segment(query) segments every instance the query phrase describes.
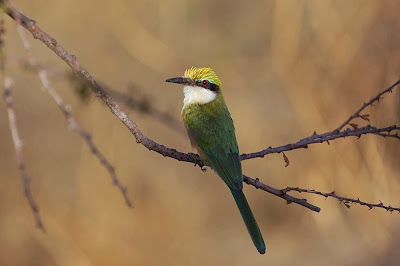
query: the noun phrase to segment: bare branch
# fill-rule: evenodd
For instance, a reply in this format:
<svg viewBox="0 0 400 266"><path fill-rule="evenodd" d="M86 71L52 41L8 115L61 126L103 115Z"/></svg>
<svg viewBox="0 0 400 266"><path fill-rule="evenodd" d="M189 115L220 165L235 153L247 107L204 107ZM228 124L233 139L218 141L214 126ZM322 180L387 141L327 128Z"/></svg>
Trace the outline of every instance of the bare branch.
<svg viewBox="0 0 400 266"><path fill-rule="evenodd" d="M287 187L287 188L280 190L285 194L291 191L295 191L301 193L307 193L319 195L323 196L326 198L330 197L335 198L341 203L342 203L348 208L350 208L350 203L357 204L364 206L366 206L370 209L375 208L373 207L386 209L386 210L391 212L396 211L400 213L400 207L396 207L388 206L384 205L380 200L379 203L369 203L362 201L358 198L357 199L353 198L345 197L337 195L335 191L328 193L317 191L313 189L305 189L297 187Z"/></svg>
<svg viewBox="0 0 400 266"><path fill-rule="evenodd" d="M24 194L28 201L30 207L34 216L35 221L38 228L45 232L45 228L40 216L38 207L33 197L30 187L30 179L27 173L25 168L25 164L23 154L23 147L21 139L19 135L14 108L12 95L11 93L12 79L6 75L5 70L5 60L3 52L3 47L4 21L0 19L0 54L1 58L0 63L0 69L3 75L4 83L4 97L7 107L8 117L9 121L9 125L14 145L14 149L16 154L17 164L20 171L23 183L24 190Z"/></svg>
<svg viewBox="0 0 400 266"><path fill-rule="evenodd" d="M127 95L118 91L108 88L108 90L118 102L122 102L128 108L133 110L137 110L145 114L150 115L158 121L181 134L186 133L181 129L183 129L181 121L179 121L172 116L167 112L163 111L152 105L148 99L144 97L140 99L132 97L131 95Z"/></svg>
<svg viewBox="0 0 400 266"><path fill-rule="evenodd" d="M23 156L22 147L23 147L21 139L20 139L16 122L16 117L13 105L13 99L11 93L11 89L12 81L10 77L4 77L4 97L7 104L7 108L9 121L9 125L14 145L18 167L21 173L24 189L24 193L29 203L30 207L32 211L38 228L45 232L45 229L40 216L38 207L32 195L30 187L30 179L25 169L25 165ZM4 70L3 73L4 76Z"/></svg>
<svg viewBox="0 0 400 266"><path fill-rule="evenodd" d="M106 168L110 175L113 183L121 192L127 205L132 208L132 203L128 196L126 187L122 185L117 176L114 167L106 158L100 151L95 144L90 134L86 132L83 128L77 121L71 112L69 106L65 105L61 97L52 86L47 76L47 71L38 64L32 52L30 43L26 36L25 31L19 23L17 26L20 37L27 52L30 67L36 70L44 89L49 93L52 98L57 104L68 122L69 128L74 130L85 140L91 151L93 155L97 157L101 164ZM20 22L18 15L15 15L16 21Z"/></svg>
<svg viewBox="0 0 400 266"><path fill-rule="evenodd" d="M381 92L376 96L372 98L369 102L365 103L353 114L344 122L336 129L334 131L338 132L342 130L349 122L358 117L363 119L369 121L368 116L369 115L360 115L361 112L368 106L373 106L373 103L378 102L379 102L383 95L387 93L392 93L394 88L399 84L400 84L400 80L397 81L389 87Z"/></svg>
<svg viewBox="0 0 400 266"><path fill-rule="evenodd" d="M141 132L136 123L132 121L117 103L113 99L83 67L77 60L75 56L66 51L58 42L34 24L35 22L21 14L21 25L31 32L34 37L40 40L45 44L71 67L74 73L87 80L96 94L109 108L113 114L117 116L133 135L137 142L149 149L167 157L173 158L180 161L190 162L201 167L205 165L197 154L190 153L183 153L160 144L148 138ZM394 126L383 128L376 128L369 125L361 128L347 129L341 132L339 131L354 118L359 117L365 120L369 119L367 115L361 115L360 112L367 106L378 100L385 93L390 91L400 83L400 80L374 98L368 103L362 107L341 126L333 131L319 135L315 133L311 136L300 141L294 144L289 144L274 148L269 148L262 151L250 154L244 154L241 156L242 160L258 157L262 157L270 153L276 153L301 148L307 148L309 144L328 142L335 139L350 136L355 136L359 137L364 134L375 134L381 136L399 139L398 134L399 127ZM305 199L298 199L285 193L284 191L273 188L258 181L258 179L254 179L244 176L244 181L249 184L285 199L289 202L294 202L315 211L319 211L318 207L308 204ZM2 5L1 8L12 17L19 12L8 5ZM391 131L397 131L393 135ZM0 0L0 4L5 2Z"/></svg>
<svg viewBox="0 0 400 266"><path fill-rule="evenodd" d="M320 208L307 202L307 199L303 199L297 198L287 194L283 191L272 187L267 185L260 182L258 178L254 179L245 175L243 175L243 180L246 184L251 185L257 188L257 189L261 189L267 192L284 199L286 200L288 204L293 203L291 202L298 204L307 208L313 211L318 212L320 211Z"/></svg>
<svg viewBox="0 0 400 266"><path fill-rule="evenodd" d="M352 137L356 137L360 138L362 135L369 134L373 134L385 137L395 138L400 140L400 137L398 133L400 127L395 125L383 128L378 128L368 125L360 128L354 129L347 128L346 130L340 132L336 132L336 130L329 132L320 134L314 133L314 134L295 143L279 146L274 148L270 147L261 151L253 153L245 154L241 154L241 160L245 160L260 157L262 158L266 155L273 153L279 153L296 149L304 148L308 148L308 145L318 143L328 142L339 138Z"/></svg>

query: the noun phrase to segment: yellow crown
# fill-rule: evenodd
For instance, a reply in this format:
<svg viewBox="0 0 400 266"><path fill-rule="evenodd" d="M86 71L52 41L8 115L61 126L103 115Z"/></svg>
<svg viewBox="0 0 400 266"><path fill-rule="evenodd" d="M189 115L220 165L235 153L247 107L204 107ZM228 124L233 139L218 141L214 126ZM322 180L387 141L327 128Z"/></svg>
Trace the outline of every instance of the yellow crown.
<svg viewBox="0 0 400 266"><path fill-rule="evenodd" d="M211 83L218 85L218 87L221 87L221 82L215 72L210 68L202 68L191 67L191 68L186 70L184 74L185 79L186 78L189 78L195 81L207 80Z"/></svg>

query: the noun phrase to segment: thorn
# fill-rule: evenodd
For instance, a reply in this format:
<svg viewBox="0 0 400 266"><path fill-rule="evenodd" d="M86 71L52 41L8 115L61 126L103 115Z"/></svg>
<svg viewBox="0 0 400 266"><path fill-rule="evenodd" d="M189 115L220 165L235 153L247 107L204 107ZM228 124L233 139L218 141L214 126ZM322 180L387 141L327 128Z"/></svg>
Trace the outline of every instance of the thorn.
<svg viewBox="0 0 400 266"><path fill-rule="evenodd" d="M355 131L359 131L358 124L353 123L349 123L349 124L353 129Z"/></svg>
<svg viewBox="0 0 400 266"><path fill-rule="evenodd" d="M364 120L369 121L370 121L369 116L371 115L367 114L363 115L358 114L358 117Z"/></svg>
<svg viewBox="0 0 400 266"><path fill-rule="evenodd" d="M287 156L286 156L284 152L283 153L283 158L285 163L285 167L289 166L290 161L289 160Z"/></svg>

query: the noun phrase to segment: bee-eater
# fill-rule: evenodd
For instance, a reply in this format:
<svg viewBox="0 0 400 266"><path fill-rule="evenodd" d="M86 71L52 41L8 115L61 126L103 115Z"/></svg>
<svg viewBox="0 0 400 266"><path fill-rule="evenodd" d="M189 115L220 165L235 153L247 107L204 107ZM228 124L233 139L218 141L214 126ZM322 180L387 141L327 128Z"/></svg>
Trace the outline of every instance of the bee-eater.
<svg viewBox="0 0 400 266"><path fill-rule="evenodd" d="M233 196L253 242L260 254L264 254L266 249L263 238L257 223L249 205L243 192L243 180L241 162L233 122L224 100L221 86L221 82L214 71L210 68L197 68L193 67L186 70L183 77L179 77L167 79L166 82L178 83L183 85L184 98L183 102L182 117L188 133L192 146L198 150L202 159L209 165L228 186Z"/></svg>

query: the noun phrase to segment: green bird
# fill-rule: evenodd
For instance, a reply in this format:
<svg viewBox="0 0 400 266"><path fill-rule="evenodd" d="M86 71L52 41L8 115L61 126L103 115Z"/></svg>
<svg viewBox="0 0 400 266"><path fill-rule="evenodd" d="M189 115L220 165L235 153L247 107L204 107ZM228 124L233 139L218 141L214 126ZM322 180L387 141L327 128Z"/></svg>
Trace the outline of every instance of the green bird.
<svg viewBox="0 0 400 266"><path fill-rule="evenodd" d="M177 77L165 80L168 82L177 83L183 85L184 98L183 102L182 117L188 133L191 143L199 152L201 157L218 175L228 186L233 196L253 242L260 254L264 254L266 249L263 238L255 218L243 192L243 180L241 162L233 122L223 97L220 80L214 71L210 68L197 68L193 67L186 70L183 77Z"/></svg>

